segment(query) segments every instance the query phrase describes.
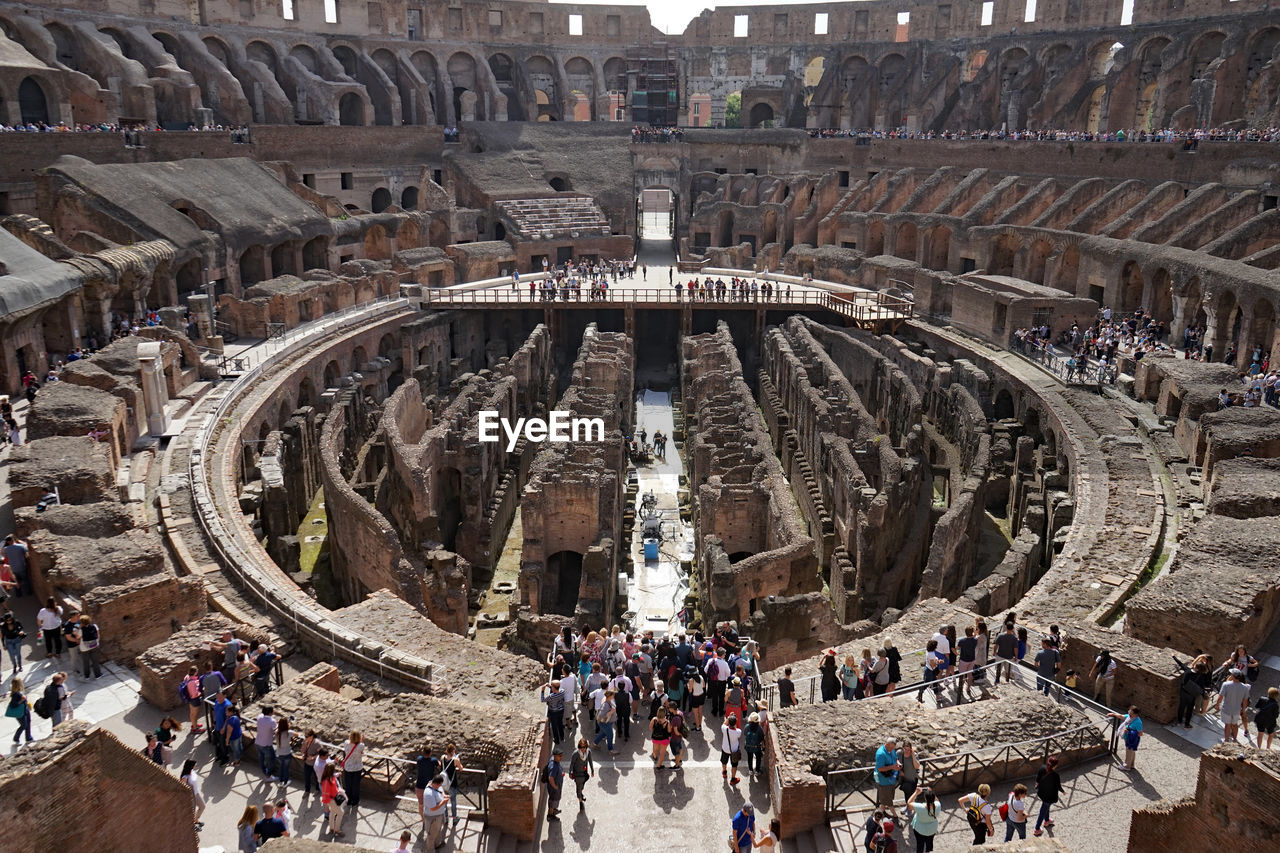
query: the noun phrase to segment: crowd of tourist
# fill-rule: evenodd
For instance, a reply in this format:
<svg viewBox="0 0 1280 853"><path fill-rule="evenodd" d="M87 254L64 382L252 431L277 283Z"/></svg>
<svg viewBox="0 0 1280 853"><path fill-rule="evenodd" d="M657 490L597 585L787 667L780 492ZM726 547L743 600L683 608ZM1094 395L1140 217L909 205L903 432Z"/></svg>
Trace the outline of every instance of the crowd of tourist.
<svg viewBox="0 0 1280 853"><path fill-rule="evenodd" d="M676 127L642 126L633 126L631 134L633 143L666 143L683 141L683 129Z"/></svg>
<svg viewBox="0 0 1280 853"><path fill-rule="evenodd" d="M693 302L727 301L732 302L783 301L790 301L792 296L792 288L790 284L775 283L767 279L763 282L759 282L754 279L731 277L727 282L721 277L714 278L708 277L701 279L695 277L686 284L677 281L674 286L678 301L686 297Z"/></svg>
<svg viewBox="0 0 1280 853"><path fill-rule="evenodd" d="M810 138L847 138L972 141L979 140L1062 142L1133 142L1180 143L1192 150L1201 141L1224 142L1280 142L1280 127L1262 128L1219 128L1138 130L1126 129L1104 132L1055 129L1012 131L1003 130L911 131L904 128L885 130L857 129L811 128L807 131Z"/></svg>

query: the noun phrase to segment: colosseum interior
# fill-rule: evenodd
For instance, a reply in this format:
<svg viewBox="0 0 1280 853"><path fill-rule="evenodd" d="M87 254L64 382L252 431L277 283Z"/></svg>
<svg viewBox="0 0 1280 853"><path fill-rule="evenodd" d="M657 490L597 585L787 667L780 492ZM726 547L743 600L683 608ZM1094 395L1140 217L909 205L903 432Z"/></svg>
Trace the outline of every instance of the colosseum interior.
<svg viewBox="0 0 1280 853"><path fill-rule="evenodd" d="M464 851L719 850L746 800L762 833L776 818L784 851L857 851L884 787L872 771L886 738L913 744L918 782L936 793L943 850L975 842L958 798L989 783L993 805L1028 784L1028 823L1013 849L1087 853L1277 849L1280 762L1267 734L1267 691L1280 681L1280 13L1264 0L890 0L707 8L664 34L647 7L480 0L0 0L0 533L9 534L1 604L26 630L4 628L15 743L0 755L0 820L15 851L236 850L244 808L286 798L293 831L266 851L389 849L407 829L413 851L433 849L414 794L423 746L460 755L441 842ZM640 663L606 644L582 656L635 677L631 736L596 752L585 800L557 821L542 773L553 755L553 643L563 631L635 634ZM653 681L694 662L694 634L744 666L743 712L762 714L760 767L733 784L718 775L724 736L715 683L677 771L649 759ZM343 761L354 729L368 746L337 837L316 794L298 792L311 731ZM983 635L975 673L927 685L926 644L941 633L965 672L966 627L1026 632L1003 684ZM245 764L225 766L213 692L186 703L185 676L223 668L244 725ZM1045 801L1036 772L1051 755L1061 764L1060 827L1031 821ZM293 760L257 743L269 707L291 720ZM569 692L565 751L605 730ZM57 609L98 626L101 647L62 639ZM1211 698L1237 663L1251 690L1239 709ZM184 729L160 754L146 754L144 736L172 715ZM61 722L22 708L48 696L66 667ZM229 634L262 666L257 678L223 653ZM857 661L884 648L893 662L864 683ZM1125 743L1134 707L1145 724L1135 762ZM672 707L689 706L685 677L666 679ZM194 826L186 760L203 787Z"/></svg>

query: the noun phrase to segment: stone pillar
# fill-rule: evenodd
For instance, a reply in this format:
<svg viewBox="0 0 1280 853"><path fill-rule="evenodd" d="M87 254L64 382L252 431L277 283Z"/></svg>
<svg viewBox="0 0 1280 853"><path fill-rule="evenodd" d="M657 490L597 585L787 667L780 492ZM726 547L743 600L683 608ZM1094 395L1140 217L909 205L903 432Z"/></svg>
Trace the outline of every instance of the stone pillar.
<svg viewBox="0 0 1280 853"><path fill-rule="evenodd" d="M1179 296L1175 294L1172 298L1173 316L1170 326L1168 343L1175 347L1181 347L1183 335L1186 329L1187 323L1186 309L1188 298L1184 296Z"/></svg>
<svg viewBox="0 0 1280 853"><path fill-rule="evenodd" d="M140 367L140 377L148 431L150 435L158 437L163 435L169 424L165 407L169 399L161 355L161 342L149 341L139 344L137 351Z"/></svg>
<svg viewBox="0 0 1280 853"><path fill-rule="evenodd" d="M1215 353L1221 353L1217 345L1218 333L1218 318L1216 308L1205 307L1206 321L1206 328L1201 343L1205 349L1212 347ZM1208 298L1206 295L1205 299L1207 302Z"/></svg>

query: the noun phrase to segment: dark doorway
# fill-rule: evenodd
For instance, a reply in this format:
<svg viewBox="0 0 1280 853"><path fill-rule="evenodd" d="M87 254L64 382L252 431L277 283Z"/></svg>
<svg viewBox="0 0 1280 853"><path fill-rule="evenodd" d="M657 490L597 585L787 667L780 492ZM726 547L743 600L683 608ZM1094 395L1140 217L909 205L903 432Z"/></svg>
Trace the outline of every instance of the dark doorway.
<svg viewBox="0 0 1280 853"><path fill-rule="evenodd" d="M44 91L38 82L33 77L27 77L19 84L18 97L22 123L50 123L47 101Z"/></svg>
<svg viewBox="0 0 1280 853"><path fill-rule="evenodd" d="M547 561L547 571L548 582L556 592L551 611L560 615L573 616L577 604L581 582L583 555L572 551L562 551L550 556Z"/></svg>
<svg viewBox="0 0 1280 853"><path fill-rule="evenodd" d="M443 545L446 550L453 551L456 547L457 534L462 518L461 489L461 474L456 468L447 468L442 471L440 483L441 494L440 513L440 527Z"/></svg>

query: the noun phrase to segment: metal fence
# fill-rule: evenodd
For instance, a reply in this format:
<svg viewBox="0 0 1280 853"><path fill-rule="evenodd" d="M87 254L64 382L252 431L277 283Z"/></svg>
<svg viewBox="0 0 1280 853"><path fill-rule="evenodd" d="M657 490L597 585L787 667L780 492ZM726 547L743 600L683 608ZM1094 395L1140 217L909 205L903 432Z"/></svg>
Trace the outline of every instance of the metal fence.
<svg viewBox="0 0 1280 853"><path fill-rule="evenodd" d="M939 794L971 789L983 783L996 784L1033 775L1050 756L1058 756L1063 767L1104 754L1116 755L1118 721L1113 718L1103 718L1062 732L1020 742L996 745L959 753L920 758L919 785L932 787ZM878 786L875 779L875 766L828 771L825 775L826 787L826 817L830 820L852 810L877 805Z"/></svg>
<svg viewBox="0 0 1280 853"><path fill-rule="evenodd" d="M1114 384L1118 375L1118 366L1113 362L1102 369L1099 361L1091 359L1086 356L1075 356L1069 353L1060 353L1051 345L1043 345L1033 342L1020 342L1015 338L1010 341L1010 350L1028 360L1038 364L1065 383L1095 387L1105 384Z"/></svg>

